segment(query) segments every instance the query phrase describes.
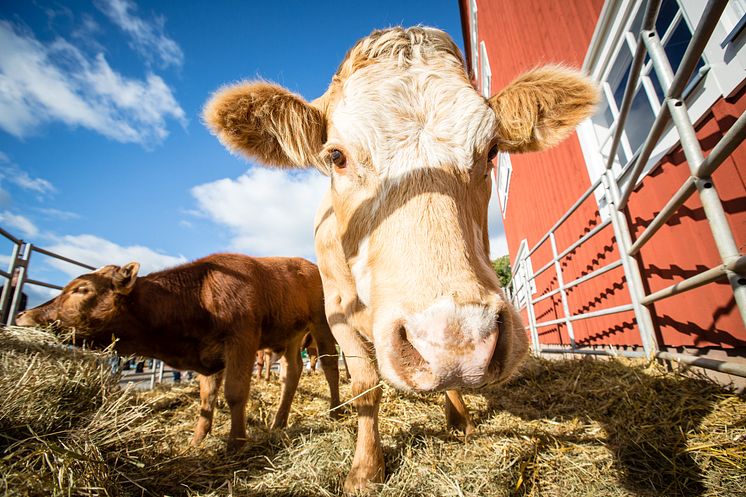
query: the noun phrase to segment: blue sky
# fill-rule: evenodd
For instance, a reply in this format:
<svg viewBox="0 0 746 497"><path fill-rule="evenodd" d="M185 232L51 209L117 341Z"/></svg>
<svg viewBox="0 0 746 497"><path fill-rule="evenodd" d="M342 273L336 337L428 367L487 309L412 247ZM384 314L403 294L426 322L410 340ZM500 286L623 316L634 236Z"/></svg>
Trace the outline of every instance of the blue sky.
<svg viewBox="0 0 746 497"><path fill-rule="evenodd" d="M211 93L225 83L258 77L277 82L311 100L324 92L332 74L350 46L374 29L396 25L426 24L446 30L463 47L457 1L281 2L195 2L112 0L95 0L83 2L1 2L0 7L0 226L26 240L96 266L138 260L146 272L220 251L239 251L254 255L298 255L313 259L312 214L328 180L314 171L295 173L266 170L228 153L200 122L200 110ZM30 276L62 284L78 272L74 267L55 264L36 254L31 263ZM504 243L494 201L491 224L496 256ZM10 244L0 241L0 257L10 253ZM49 295L39 289L32 301Z"/></svg>

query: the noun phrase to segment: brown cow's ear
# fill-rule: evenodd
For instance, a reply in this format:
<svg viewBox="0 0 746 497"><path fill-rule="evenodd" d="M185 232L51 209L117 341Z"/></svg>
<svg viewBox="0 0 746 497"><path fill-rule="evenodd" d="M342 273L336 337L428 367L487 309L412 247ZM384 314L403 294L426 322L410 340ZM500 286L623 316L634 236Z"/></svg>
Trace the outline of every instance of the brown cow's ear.
<svg viewBox="0 0 746 497"><path fill-rule="evenodd" d="M131 262L116 270L113 276L113 283L115 291L118 293L126 295L130 293L134 286L140 266L140 264L136 262Z"/></svg>
<svg viewBox="0 0 746 497"><path fill-rule="evenodd" d="M306 167L310 165L325 167L320 161L319 154L326 139L326 129L325 118L321 111L298 96L279 86L263 82L247 82L219 89L206 105L203 111L203 117L206 124L229 150L239 152L268 166L289 167Z"/></svg>
<svg viewBox="0 0 746 497"><path fill-rule="evenodd" d="M577 71L559 66L544 66L532 70L520 76L488 101L497 115L499 148L504 152L518 153L544 150L557 144L568 136L581 121L592 114L599 99L598 88L588 77Z"/></svg>

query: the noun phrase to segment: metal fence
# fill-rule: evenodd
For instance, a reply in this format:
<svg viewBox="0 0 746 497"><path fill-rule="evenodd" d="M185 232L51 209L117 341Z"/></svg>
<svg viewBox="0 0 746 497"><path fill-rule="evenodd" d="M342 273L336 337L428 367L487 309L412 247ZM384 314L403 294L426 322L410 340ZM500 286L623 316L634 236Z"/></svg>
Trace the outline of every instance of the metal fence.
<svg viewBox="0 0 746 497"><path fill-rule="evenodd" d="M746 377L746 364L715 360L660 350L648 306L658 301L725 278L729 281L742 320L746 327L746 258L738 249L719 195L711 176L746 137L746 114L741 115L708 156L704 158L682 95L688 81L727 3L723 0L711 0L707 5L675 75L655 29L655 23L662 0L650 0L647 5L621 107L604 173L597 179L533 247L518 261L514 261L514 274L519 278L511 282L510 295L516 305L526 304L528 322L534 353L558 353L608 355L655 358L680 362L739 376ZM699 196L721 260L720 264L659 291L646 294L636 254L695 191ZM690 168L690 175L640 235L633 241L627 221L627 203L645 166L664 131L672 120L680 139L680 144ZM612 169L646 54L651 58L655 72L666 94L664 102L646 139L637 154L629 161L617 176ZM615 347L587 348L577 346L573 329L573 322L633 310L643 350L623 350ZM623 267L631 299L631 303L585 313L570 314L567 290L619 267ZM564 282L560 260L602 231L608 224L612 225L621 258L572 281ZM560 252L554 234L597 188L603 188L608 204L610 217ZM544 348L539 341L538 328L565 324L570 343L570 347L554 346ZM563 316L558 319L537 321L534 305L557 294L560 296ZM557 288L535 298L531 296L531 281L552 267L556 273ZM526 268L531 266L531 256L548 240L551 246L552 259L530 276ZM526 302L518 302L524 289Z"/></svg>
<svg viewBox="0 0 746 497"><path fill-rule="evenodd" d="M24 295L23 289L27 285L34 285L58 290L62 290L62 286L47 282L30 278L29 271L31 256L35 253L74 265L87 270L94 270L98 268L39 247L14 236L7 231L0 227L0 235L11 242L12 248L7 270L0 269L0 275L4 280L2 291L0 295L0 316L5 317L0 325L13 325ZM164 380L164 374L173 373L173 370L166 370L163 362L153 359L151 371L140 374L128 374L123 378L128 381L149 380L150 389Z"/></svg>

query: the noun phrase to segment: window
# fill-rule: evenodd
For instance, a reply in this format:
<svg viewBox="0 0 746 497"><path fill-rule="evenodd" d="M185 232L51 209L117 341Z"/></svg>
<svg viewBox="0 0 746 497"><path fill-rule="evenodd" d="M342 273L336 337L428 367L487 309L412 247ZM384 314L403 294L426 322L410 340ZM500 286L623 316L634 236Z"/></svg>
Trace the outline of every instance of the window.
<svg viewBox="0 0 746 497"><path fill-rule="evenodd" d="M637 47L637 35L641 26L646 3L641 0L620 0L612 5L599 20L584 63L584 69L600 83L602 90L601 102L595 116L579 126L578 134L591 181L595 181L605 170L634 53ZM746 50L742 50L744 33L734 34L740 19L739 6L743 6L744 0L729 3L683 93L692 122L696 123L719 98L728 96L740 87L746 74ZM635 90L630 111L613 164L614 171L618 174L640 149L663 103L664 91L653 69L651 60L646 56L640 80ZM655 27L674 72L678 69L695 28L702 17L706 3L699 0L663 0ZM670 123L655 148L641 176L640 181L679 140L677 131ZM600 187L595 194L603 218L605 214L606 200ZM724 50L720 45L730 36L734 37Z"/></svg>
<svg viewBox="0 0 746 497"><path fill-rule="evenodd" d="M514 270L513 282L514 288L514 303L521 309L527 305L532 295L536 293L536 287L535 280L530 280L527 287L526 279L533 277L533 271L530 257L527 257L528 249L527 239L521 241L513 264ZM529 292L525 291L528 287Z"/></svg>
<svg viewBox="0 0 746 497"><path fill-rule="evenodd" d="M497 159L498 161L495 174L496 174L496 188L503 218L505 218L507 205L510 182L512 171L512 166L509 154L508 153L500 152Z"/></svg>
<svg viewBox="0 0 746 497"><path fill-rule="evenodd" d="M470 0L470 9L471 13L470 18L470 30L471 52L471 64L475 79L478 79L479 62L478 57L478 34L477 11L477 7L476 0Z"/></svg>
<svg viewBox="0 0 746 497"><path fill-rule="evenodd" d="M490 98L491 94L491 71L487 54L485 42L483 40L480 44L481 73L481 92L485 98Z"/></svg>

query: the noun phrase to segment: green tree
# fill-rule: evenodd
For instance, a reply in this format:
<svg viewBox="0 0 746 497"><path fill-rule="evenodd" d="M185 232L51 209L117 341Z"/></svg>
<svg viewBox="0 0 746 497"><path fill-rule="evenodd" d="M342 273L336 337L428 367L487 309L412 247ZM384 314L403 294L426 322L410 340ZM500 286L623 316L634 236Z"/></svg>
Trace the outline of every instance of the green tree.
<svg viewBox="0 0 746 497"><path fill-rule="evenodd" d="M507 287L510 282L512 278L512 273L510 265L510 259L508 255L506 255L495 259L492 263L493 267L503 288Z"/></svg>

